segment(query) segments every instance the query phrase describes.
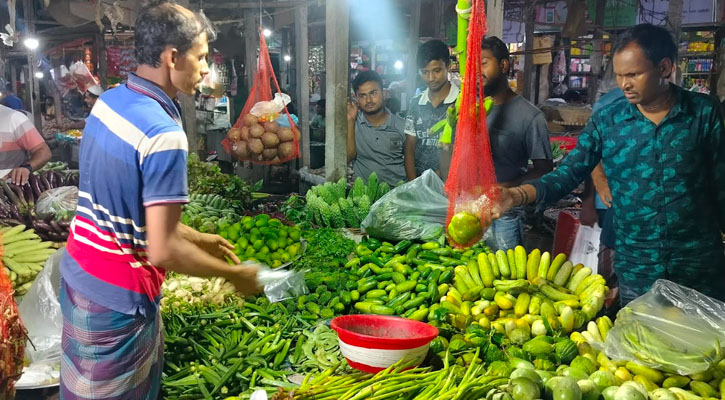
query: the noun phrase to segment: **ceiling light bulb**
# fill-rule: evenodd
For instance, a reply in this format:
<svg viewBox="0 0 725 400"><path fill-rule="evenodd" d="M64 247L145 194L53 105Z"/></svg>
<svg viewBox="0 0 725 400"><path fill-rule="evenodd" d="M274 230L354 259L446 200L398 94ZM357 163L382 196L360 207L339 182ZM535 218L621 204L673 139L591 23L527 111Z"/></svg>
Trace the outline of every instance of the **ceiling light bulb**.
<svg viewBox="0 0 725 400"><path fill-rule="evenodd" d="M37 49L39 46L39 42L37 39L33 38L27 38L24 40L24 44L28 49L33 50Z"/></svg>

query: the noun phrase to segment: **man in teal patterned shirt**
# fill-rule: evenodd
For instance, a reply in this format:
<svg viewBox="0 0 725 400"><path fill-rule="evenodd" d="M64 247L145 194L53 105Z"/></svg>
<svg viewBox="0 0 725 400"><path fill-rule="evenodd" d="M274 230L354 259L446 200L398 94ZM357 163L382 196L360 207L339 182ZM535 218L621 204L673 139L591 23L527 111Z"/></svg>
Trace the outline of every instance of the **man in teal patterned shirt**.
<svg viewBox="0 0 725 400"><path fill-rule="evenodd" d="M617 252L614 261L623 305L646 292L657 279L664 278L697 290L709 296L725 301L725 259L720 233L725 230L725 137L718 102L705 95L686 91L669 83L668 79L675 70L677 48L669 33L663 28L643 23L630 29L618 37L614 47L613 65L618 84L625 96L593 114L588 124L579 137L578 144L558 169L529 184L501 190L500 202L486 218L496 218L512 206L534 202L541 205L555 201L569 193L584 180L601 160L611 189Z"/></svg>

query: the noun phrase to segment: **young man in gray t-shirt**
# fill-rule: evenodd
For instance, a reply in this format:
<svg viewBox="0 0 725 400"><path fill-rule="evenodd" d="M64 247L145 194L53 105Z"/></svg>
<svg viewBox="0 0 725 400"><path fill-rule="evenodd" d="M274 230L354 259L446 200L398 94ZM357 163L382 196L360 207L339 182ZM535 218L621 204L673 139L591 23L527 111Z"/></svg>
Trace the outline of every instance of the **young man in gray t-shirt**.
<svg viewBox="0 0 725 400"><path fill-rule="evenodd" d="M406 179L404 167L403 146L406 137L403 131L405 122L402 117L393 114L384 107L382 80L378 74L373 71L363 71L353 80L353 88L358 104L348 103L348 123L347 160L353 162L354 177L360 177L366 181L372 172L376 172L379 180L393 186Z"/></svg>
<svg viewBox="0 0 725 400"><path fill-rule="evenodd" d="M553 162L546 121L542 112L527 100L513 92L509 87L507 76L510 70L509 52L506 44L496 37L489 37L482 41L482 71L485 95L493 98L494 104L487 116L487 123L495 171L499 185L509 187L517 186L525 182L538 178L553 169ZM523 244L523 211L519 208L512 210L494 222L490 229L491 238L487 244L495 250L500 249L505 250ZM442 172L447 176L451 152L443 152L442 157ZM528 163L531 159L533 167L529 168Z"/></svg>

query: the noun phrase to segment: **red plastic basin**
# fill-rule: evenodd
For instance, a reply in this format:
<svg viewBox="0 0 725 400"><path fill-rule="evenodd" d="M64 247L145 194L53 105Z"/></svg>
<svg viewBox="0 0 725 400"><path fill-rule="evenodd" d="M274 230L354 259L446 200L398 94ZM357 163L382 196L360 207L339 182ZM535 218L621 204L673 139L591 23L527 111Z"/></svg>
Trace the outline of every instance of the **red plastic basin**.
<svg viewBox="0 0 725 400"><path fill-rule="evenodd" d="M431 341L438 336L438 329L426 323L398 317L373 315L348 315L338 317L332 320L330 326L338 333L341 351L347 360L349 365L365 372L376 373L404 358L416 360L416 366L424 359Z"/></svg>

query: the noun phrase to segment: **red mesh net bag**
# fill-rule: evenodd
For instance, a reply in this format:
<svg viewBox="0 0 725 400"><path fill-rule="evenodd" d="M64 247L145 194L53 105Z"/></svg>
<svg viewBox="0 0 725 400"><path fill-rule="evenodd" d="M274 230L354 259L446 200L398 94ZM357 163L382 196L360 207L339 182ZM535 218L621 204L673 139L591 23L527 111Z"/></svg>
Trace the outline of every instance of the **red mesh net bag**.
<svg viewBox="0 0 725 400"><path fill-rule="evenodd" d="M254 76L254 82L247 100L238 120L229 131L223 144L225 151L240 161L249 161L259 164L279 164L295 159L299 157L299 131L296 127L285 105L289 102L289 97L282 94L271 63L264 35L260 33L260 46L257 69ZM272 88L276 89L276 94L272 95Z"/></svg>
<svg viewBox="0 0 725 400"><path fill-rule="evenodd" d="M468 247L479 241L487 227L479 216L497 200L498 192L483 102L485 98L481 73L481 42L487 29L484 0L474 0L469 27L467 46L466 70L462 87L462 95L450 168L445 187L449 200L447 219L447 235L450 243L457 247Z"/></svg>
<svg viewBox="0 0 725 400"><path fill-rule="evenodd" d="M0 400L9 399L13 399L15 392L14 385L22 373L25 349L27 337L25 329L19 317L17 305L13 297L14 291L12 283L4 266L0 262ZM2 253L2 249L0 245L0 254Z"/></svg>

